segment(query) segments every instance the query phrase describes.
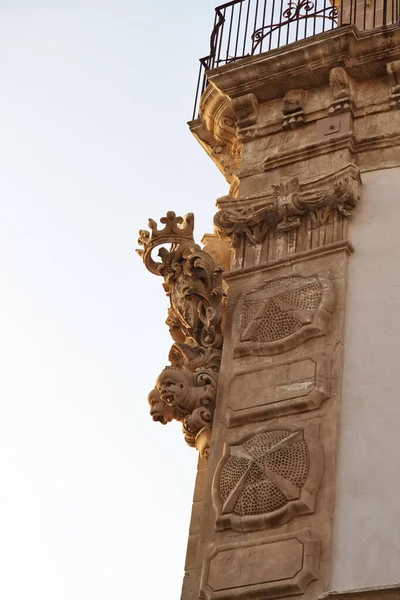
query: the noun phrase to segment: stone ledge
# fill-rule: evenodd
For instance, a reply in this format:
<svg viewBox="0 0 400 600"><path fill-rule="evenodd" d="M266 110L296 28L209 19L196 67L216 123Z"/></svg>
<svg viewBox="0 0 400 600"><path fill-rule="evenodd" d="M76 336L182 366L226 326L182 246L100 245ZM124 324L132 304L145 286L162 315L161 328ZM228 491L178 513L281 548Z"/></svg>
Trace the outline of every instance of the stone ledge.
<svg viewBox="0 0 400 600"><path fill-rule="evenodd" d="M400 584L396 584L394 585L387 585L355 589L344 591L329 591L319 596L319 600L326 600L331 598L334 600L379 600L400 600Z"/></svg>
<svg viewBox="0 0 400 600"><path fill-rule="evenodd" d="M250 93L255 93L259 103L282 97L290 89L308 89L328 83L330 70L339 65L345 66L347 73L357 81L361 81L386 75L386 62L400 59L400 27L396 25L365 32L360 32L353 24L329 31L257 56L252 56L210 71L207 74L209 81L232 99Z"/></svg>

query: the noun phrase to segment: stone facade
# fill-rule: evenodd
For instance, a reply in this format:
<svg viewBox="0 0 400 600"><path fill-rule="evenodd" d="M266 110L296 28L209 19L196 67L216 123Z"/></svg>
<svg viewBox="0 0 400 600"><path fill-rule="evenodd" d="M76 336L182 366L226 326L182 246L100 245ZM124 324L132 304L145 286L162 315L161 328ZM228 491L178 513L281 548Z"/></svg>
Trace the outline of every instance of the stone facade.
<svg viewBox="0 0 400 600"><path fill-rule="evenodd" d="M400 580L400 525L397 506L398 486L394 479L397 424L391 423L397 386L393 342L378 344L382 356L375 359L366 349L369 335L379 337L380 326L392 320L400 296L392 265L381 269L383 261L398 254L400 246L394 235L398 214L397 190L400 184L400 127L399 96L400 27L394 26L361 34L351 25L288 46L215 69L208 74L210 83L200 102L200 118L190 123L191 130L231 185L229 195L217 201L216 236L207 235L205 251L184 239L185 221L174 222L171 251L156 272L163 274L172 305L171 329L175 342L170 356L172 365L158 381L152 397L165 403L162 423L174 417L182 421L186 440L200 450L198 477L195 490L182 600L259 600L299 596L313 600L330 591L394 584ZM332 592L325 596L398 598L398 588L368 591ZM393 386L384 385L386 405L382 412L377 390L385 378L385 365L391 365ZM391 441L385 440L388 466L380 472L380 448L370 447L390 430ZM373 324L374 305L367 295L374 286L372 297L388 310ZM380 210L386 215L378 233L370 223ZM368 552L366 546L376 539L383 554ZM193 286L197 280L207 285L200 296ZM152 236L142 232L141 240L146 248ZM369 573L362 575L363 561L367 555ZM371 482L370 463L380 487ZM397 526L397 533L389 533L390 521ZM178 261L180 269L165 268ZM389 512L379 506L382 497ZM393 562L383 557L392 551ZM199 409L204 422L196 420ZM392 535L392 547L385 546ZM370 391L362 382L370 381Z"/></svg>

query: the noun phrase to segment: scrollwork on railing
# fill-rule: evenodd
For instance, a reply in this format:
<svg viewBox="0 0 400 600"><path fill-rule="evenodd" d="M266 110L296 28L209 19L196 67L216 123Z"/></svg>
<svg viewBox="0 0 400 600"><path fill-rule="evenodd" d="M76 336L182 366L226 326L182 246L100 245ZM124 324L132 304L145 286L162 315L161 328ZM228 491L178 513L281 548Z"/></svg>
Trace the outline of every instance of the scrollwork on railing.
<svg viewBox="0 0 400 600"><path fill-rule="evenodd" d="M298 2L291 0L282 14L282 19L277 23L272 23L262 26L253 33L251 37L253 44L251 54L255 54L258 48L265 38L269 36L274 32L287 26L294 22L309 19L325 19L331 23L331 27L338 24L338 17L339 15L337 6L331 5L317 10L316 5L310 0L298 0Z"/></svg>
<svg viewBox="0 0 400 600"><path fill-rule="evenodd" d="M267 0L231 0L215 8L214 23L210 38L209 54L201 59L196 92L193 119L198 115L198 109L201 97L208 85L207 70L229 64L249 56L260 53L333 29L338 26L355 22L360 29L360 19L356 22L356 10L347 16L342 6L343 0L332 0L332 4L319 0L289 0L285 7L278 8L278 3L271 3ZM376 27L383 24L382 17L375 6L373 21ZM366 8L368 0L361 0L359 14ZM299 26L299 22L305 22L304 26ZM264 39L269 42L264 44Z"/></svg>

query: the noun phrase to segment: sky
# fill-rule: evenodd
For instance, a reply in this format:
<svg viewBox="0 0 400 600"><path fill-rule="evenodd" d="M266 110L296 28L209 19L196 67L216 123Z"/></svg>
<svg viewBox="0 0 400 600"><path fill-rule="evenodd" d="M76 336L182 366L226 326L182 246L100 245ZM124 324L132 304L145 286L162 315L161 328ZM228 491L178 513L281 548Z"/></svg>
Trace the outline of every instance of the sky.
<svg viewBox="0 0 400 600"><path fill-rule="evenodd" d="M136 253L138 229L146 227L148 216L158 220L169 210L196 214L196 239L211 231L216 198L229 192L225 180L190 133L186 123L191 117L199 57L207 54L215 0L107 0L0 0L0 500L0 599L5 600L119 600L148 599L179 600L197 459L196 451L186 446L178 424L153 424L148 412L147 395L167 361L171 341L165 321L168 304L159 278L147 272Z"/></svg>

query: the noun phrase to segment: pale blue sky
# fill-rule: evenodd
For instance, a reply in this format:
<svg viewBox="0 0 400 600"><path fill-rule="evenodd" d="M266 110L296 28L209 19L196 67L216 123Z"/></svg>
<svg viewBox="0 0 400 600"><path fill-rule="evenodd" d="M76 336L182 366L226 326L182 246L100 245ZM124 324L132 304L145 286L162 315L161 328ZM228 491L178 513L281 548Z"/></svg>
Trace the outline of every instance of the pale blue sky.
<svg viewBox="0 0 400 600"><path fill-rule="evenodd" d="M138 229L145 226L149 216L157 219L173 208L177 213L196 212L198 238L212 227L215 199L228 191L223 178L190 133L185 122L191 117L199 57L206 54L215 1L207 0L117 0L109 1L0 0L0 162L1 202L0 233L0 479L0 596L2 600L117 600L179 600L197 455L185 445L178 424L163 427L151 421L145 397L166 362L171 342L165 322L167 304L159 279L149 274L135 254Z"/></svg>

